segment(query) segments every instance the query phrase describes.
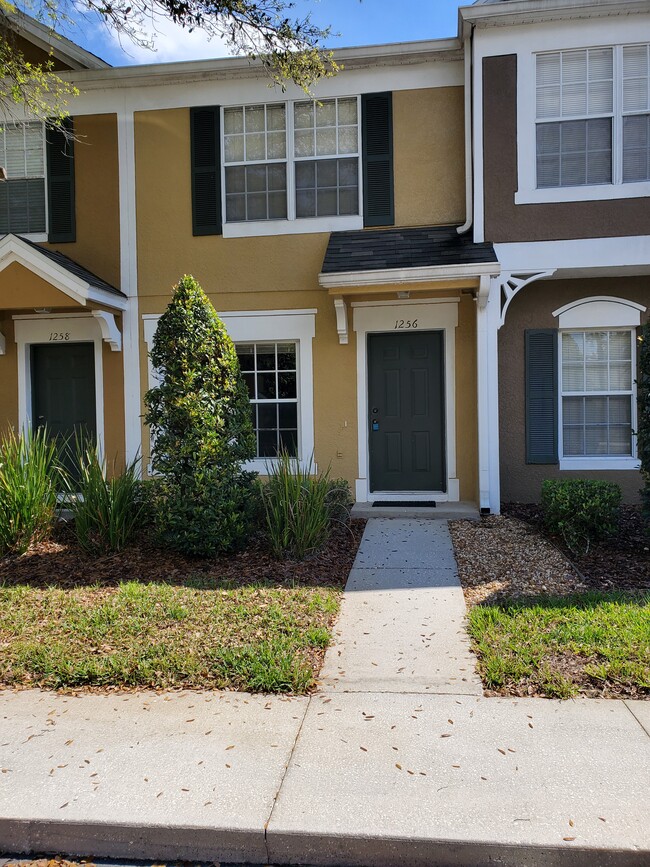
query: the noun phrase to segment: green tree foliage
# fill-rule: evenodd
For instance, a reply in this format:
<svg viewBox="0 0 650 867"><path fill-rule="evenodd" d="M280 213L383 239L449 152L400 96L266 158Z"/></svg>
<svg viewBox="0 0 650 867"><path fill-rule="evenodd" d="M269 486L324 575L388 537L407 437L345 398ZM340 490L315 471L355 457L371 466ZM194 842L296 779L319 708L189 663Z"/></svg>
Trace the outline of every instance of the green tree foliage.
<svg viewBox="0 0 650 867"><path fill-rule="evenodd" d="M155 49L155 27L168 19L190 32L201 29L208 37L224 37L232 52L261 62L273 81L283 87L289 80L306 90L317 79L335 74L339 70L331 53L322 45L331 31L314 26L309 17L291 18L292 0L154 0L13 0L0 0L0 80L0 107L11 116L11 105L24 104L32 115L43 118L63 118L68 98L76 93L75 88L55 72L51 59L41 64L28 62L15 35L23 13L29 14L51 29L52 39L56 41L55 30L64 24L68 32L80 18L89 17L102 23L119 36L136 44Z"/></svg>
<svg viewBox="0 0 650 867"><path fill-rule="evenodd" d="M646 323L642 329L638 341L638 357L639 361L637 389L637 441L638 455L641 462L641 471L643 482L643 487L641 491L643 505L646 518L650 519L650 323Z"/></svg>
<svg viewBox="0 0 650 867"><path fill-rule="evenodd" d="M160 377L160 384L145 394L146 422L152 427L152 470L161 475L156 504L159 530L166 545L195 556L207 556L237 547L247 536L256 502L253 473L242 471L242 464L255 456L255 445L247 390L241 374L234 346L208 298L192 276L184 276L174 290L172 301L159 321L151 353L151 360Z"/></svg>

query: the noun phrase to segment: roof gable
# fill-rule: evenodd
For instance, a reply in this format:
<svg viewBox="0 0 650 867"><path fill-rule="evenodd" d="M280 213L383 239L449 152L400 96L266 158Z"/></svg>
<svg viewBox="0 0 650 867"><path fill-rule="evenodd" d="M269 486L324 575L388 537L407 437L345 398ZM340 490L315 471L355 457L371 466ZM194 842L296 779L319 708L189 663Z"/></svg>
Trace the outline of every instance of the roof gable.
<svg viewBox="0 0 650 867"><path fill-rule="evenodd" d="M71 70L94 70L110 68L110 64L63 36L55 32L52 28L21 11L17 11L5 17L7 21L21 39L43 52L45 56L51 55L59 66L66 67Z"/></svg>

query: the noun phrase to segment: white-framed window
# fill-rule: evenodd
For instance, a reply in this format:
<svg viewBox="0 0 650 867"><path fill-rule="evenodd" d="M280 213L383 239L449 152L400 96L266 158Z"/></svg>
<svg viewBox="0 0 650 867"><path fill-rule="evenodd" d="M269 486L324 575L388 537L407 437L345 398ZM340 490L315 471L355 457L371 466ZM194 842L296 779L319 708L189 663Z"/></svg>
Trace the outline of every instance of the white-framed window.
<svg viewBox="0 0 650 867"><path fill-rule="evenodd" d="M580 461L613 461L612 466L616 466L617 460L634 458L635 445L633 436L635 419L635 330L627 328L606 330L598 329L559 331L560 383L560 460L576 460L576 468L580 467Z"/></svg>
<svg viewBox="0 0 650 867"><path fill-rule="evenodd" d="M360 145L360 96L315 100L301 100L279 103L223 107L223 178L225 225L225 235L231 227L248 227L248 231L264 231L259 223L292 224L304 220L307 227L318 220L331 218L361 220Z"/></svg>
<svg viewBox="0 0 650 867"><path fill-rule="evenodd" d="M294 341L282 342L235 343L243 377L247 384L251 406L251 415L256 438L256 459L275 458L283 450L293 457L299 456L298 344Z"/></svg>
<svg viewBox="0 0 650 867"><path fill-rule="evenodd" d="M27 122L25 123L5 123L0 128L0 165L6 170L7 180L0 183L0 236L8 233L27 234L38 234L46 232L45 146L45 135L43 122Z"/></svg>
<svg viewBox="0 0 650 867"><path fill-rule="evenodd" d="M650 45L639 45L635 46L624 46L622 56L623 96L622 100L623 124L623 154L622 177L624 183L629 183L650 180Z"/></svg>

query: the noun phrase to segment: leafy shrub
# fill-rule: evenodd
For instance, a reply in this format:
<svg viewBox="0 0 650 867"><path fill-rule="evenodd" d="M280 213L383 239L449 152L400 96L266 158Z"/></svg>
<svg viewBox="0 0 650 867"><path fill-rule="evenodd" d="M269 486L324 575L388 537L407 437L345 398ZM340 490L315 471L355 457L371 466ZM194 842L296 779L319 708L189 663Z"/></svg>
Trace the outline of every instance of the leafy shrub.
<svg viewBox="0 0 650 867"><path fill-rule="evenodd" d="M646 518L650 520L650 323L646 323L641 330L638 342L639 374L637 384L637 443L638 453L641 463L641 473L643 481L641 492L643 508Z"/></svg>
<svg viewBox="0 0 650 867"><path fill-rule="evenodd" d="M138 459L128 464L121 473L108 478L106 462L100 458L94 445L78 441L74 464L78 469L77 478L67 480L68 493L67 504L74 517L74 527L77 539L83 549L90 552L119 551L127 545L142 522L144 507L141 484L138 477Z"/></svg>
<svg viewBox="0 0 650 867"><path fill-rule="evenodd" d="M42 540L48 536L55 520L57 509L57 495L62 486L62 470L59 463L57 447L44 428L18 434L12 430L6 433L0 441L0 557L7 552L24 553L31 544Z"/></svg>
<svg viewBox="0 0 650 867"><path fill-rule="evenodd" d="M162 477L158 486L156 520L161 539L171 547L191 556L208 556L238 547L249 534L255 509L255 474L242 471L242 464L255 456L255 444L247 389L241 374L234 346L208 298L193 277L184 276L175 288L171 303L159 321L151 353L151 360L160 378L160 384L145 394L146 420L152 431L152 469Z"/></svg>
<svg viewBox="0 0 650 867"><path fill-rule="evenodd" d="M302 559L322 546L328 539L333 521L347 520L351 498L347 483L343 480L329 480L329 471L313 475L313 457L304 469L284 450L279 456L277 463L270 468L268 481L261 486L267 533L273 553L277 558L288 555L297 559Z"/></svg>
<svg viewBox="0 0 650 867"><path fill-rule="evenodd" d="M575 555L583 555L587 553L591 544L602 540L616 531L618 523L618 514L621 498L620 486L610 482L579 479L569 480L545 480L542 484L542 510L546 527L553 534L561 535L570 551Z"/></svg>

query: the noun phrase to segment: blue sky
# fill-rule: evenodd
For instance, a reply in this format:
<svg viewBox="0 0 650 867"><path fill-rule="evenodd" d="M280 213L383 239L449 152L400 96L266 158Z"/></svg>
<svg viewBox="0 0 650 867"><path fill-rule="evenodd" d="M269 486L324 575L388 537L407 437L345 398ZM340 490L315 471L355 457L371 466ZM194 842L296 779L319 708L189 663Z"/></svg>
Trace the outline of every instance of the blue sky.
<svg viewBox="0 0 650 867"><path fill-rule="evenodd" d="M333 34L329 42L332 47L351 46L454 36L457 30L457 10L460 5L466 5L455 0L404 0L396 3L392 0L302 0L297 0L295 13L302 16L311 10L313 21L323 27L331 24ZM134 46L127 40L120 42L98 22L80 20L77 27L65 33L71 39L114 65L162 62L225 56L229 51L218 39L209 43L201 33L189 34L167 22L157 29L157 52Z"/></svg>

